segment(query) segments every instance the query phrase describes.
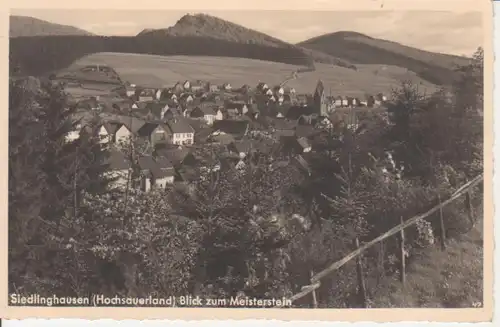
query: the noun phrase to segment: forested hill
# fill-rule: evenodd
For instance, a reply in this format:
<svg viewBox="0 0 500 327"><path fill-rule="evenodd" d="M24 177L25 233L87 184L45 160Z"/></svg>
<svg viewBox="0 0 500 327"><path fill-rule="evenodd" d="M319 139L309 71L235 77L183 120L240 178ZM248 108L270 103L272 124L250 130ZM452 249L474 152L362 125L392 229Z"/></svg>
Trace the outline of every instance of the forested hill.
<svg viewBox="0 0 500 327"><path fill-rule="evenodd" d="M76 60L86 55L99 52L112 52L166 55L186 55L232 57L255 59L312 67L315 61L356 69L350 63L339 60L329 55L306 49L293 45L267 35L221 19L212 16L200 14L183 16L175 25L167 29L145 30L136 36L126 37L84 36L44 36L11 38L10 48L11 68L17 67L28 74L40 75L55 71L66 67Z"/></svg>
<svg viewBox="0 0 500 327"><path fill-rule="evenodd" d="M370 37L360 33L343 31L315 37L297 44L298 46L328 54L356 65L357 64L375 64L392 65L402 67L414 72L424 79L438 85L448 84L453 80L456 75L453 71L457 65L467 65L471 59L468 58L431 52L407 46L394 42Z"/></svg>
<svg viewBox="0 0 500 327"><path fill-rule="evenodd" d="M11 38L16 37L45 36L75 35L94 35L87 31L71 26L52 23L47 21L31 17L11 15L9 21L9 35Z"/></svg>

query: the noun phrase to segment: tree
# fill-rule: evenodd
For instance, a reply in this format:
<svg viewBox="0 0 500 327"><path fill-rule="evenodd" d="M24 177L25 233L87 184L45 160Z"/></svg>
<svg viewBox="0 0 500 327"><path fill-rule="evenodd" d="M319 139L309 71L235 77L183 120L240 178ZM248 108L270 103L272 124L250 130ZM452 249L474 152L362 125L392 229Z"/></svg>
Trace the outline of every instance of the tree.
<svg viewBox="0 0 500 327"><path fill-rule="evenodd" d="M59 86L33 78L11 81L9 91L9 247L9 286L25 291L44 291L48 294L64 290L68 280L59 277L72 269L79 270L67 263L74 258L65 256L61 249L60 239L66 236L71 227L62 223L67 216L77 217L80 198L83 190L94 192L105 190L106 184L100 176L103 168L101 159L104 154L92 138L68 141L66 135L79 124L74 118L74 109L66 105L66 98Z"/></svg>

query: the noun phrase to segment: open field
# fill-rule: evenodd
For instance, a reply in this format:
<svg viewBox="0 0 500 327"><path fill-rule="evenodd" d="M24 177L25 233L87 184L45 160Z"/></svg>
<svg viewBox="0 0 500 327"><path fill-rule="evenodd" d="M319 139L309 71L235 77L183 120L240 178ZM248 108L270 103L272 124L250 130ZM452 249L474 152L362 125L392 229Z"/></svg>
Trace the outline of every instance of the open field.
<svg viewBox="0 0 500 327"><path fill-rule="evenodd" d="M184 80L202 80L220 84L226 82L230 83L235 87L239 87L244 84L255 85L261 80L271 85L277 85L289 77L292 73L301 67L293 65L257 60L240 58L187 56L161 56L134 54L110 53L99 53L84 57L74 63L72 68L91 64L106 64L115 69L123 80L135 84L148 87L167 87ZM318 80L322 79L328 94L331 88L332 95L357 96L362 97L366 93L375 94L380 92L389 93L393 87L397 86L402 79L411 79L423 89L431 91L435 89L434 85L430 84L403 68L379 65L358 65L358 71L326 64L316 64L316 71L298 74L298 79L289 81L287 85L293 87L300 93L312 93Z"/></svg>

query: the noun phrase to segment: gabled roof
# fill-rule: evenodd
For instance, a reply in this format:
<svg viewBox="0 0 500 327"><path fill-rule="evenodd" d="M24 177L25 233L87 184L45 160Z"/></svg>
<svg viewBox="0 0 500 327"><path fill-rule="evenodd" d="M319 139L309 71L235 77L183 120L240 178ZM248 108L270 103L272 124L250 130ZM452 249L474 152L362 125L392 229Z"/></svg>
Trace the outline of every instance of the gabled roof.
<svg viewBox="0 0 500 327"><path fill-rule="evenodd" d="M196 132L194 130L187 121L186 119L182 118L178 117L180 118L174 118L174 119L167 122L168 127L170 128L171 132L175 134L178 133L192 133Z"/></svg>
<svg viewBox="0 0 500 327"><path fill-rule="evenodd" d="M218 120L220 121L215 121L213 125L213 130L215 131L219 130L227 134L231 134L236 137L240 136L244 136L248 131L249 124L248 121L242 120Z"/></svg>
<svg viewBox="0 0 500 327"><path fill-rule="evenodd" d="M117 150L113 149L112 148L109 152L109 156L106 160L106 164L108 165L108 169L112 171L121 170L126 170L130 168L131 166L130 164L123 153Z"/></svg>
<svg viewBox="0 0 500 327"><path fill-rule="evenodd" d="M152 156L143 156L138 159L138 163L142 171L148 171L156 178L162 178L168 176L173 176L174 172L173 165L167 159L163 158L159 160L155 160Z"/></svg>
<svg viewBox="0 0 500 327"><path fill-rule="evenodd" d="M153 131L159 127L163 128L167 133L169 132L165 125L163 124L158 123L154 122L147 122L137 131L137 135L143 137L149 137Z"/></svg>
<svg viewBox="0 0 500 327"><path fill-rule="evenodd" d="M234 142L235 140L235 138L230 134L223 134L219 135L216 135L210 136L210 140L216 143L219 143L223 145L228 145Z"/></svg>
<svg viewBox="0 0 500 327"><path fill-rule="evenodd" d="M242 153L249 153L253 148L254 150L253 143L251 140L240 140L232 143L231 144L231 148L234 148L237 152Z"/></svg>
<svg viewBox="0 0 500 327"><path fill-rule="evenodd" d="M136 134L139 129L145 124L145 121L137 118L136 117L124 116L119 115L115 117L115 119L127 127L132 133Z"/></svg>
<svg viewBox="0 0 500 327"><path fill-rule="evenodd" d="M119 122L113 121L109 121L101 124L101 126L103 126L105 128L109 135L114 135L119 128L123 125Z"/></svg>
<svg viewBox="0 0 500 327"><path fill-rule="evenodd" d="M146 107L152 115L153 114L156 118L160 119L161 118L161 114L162 110L168 105L166 103L158 102L149 102Z"/></svg>
<svg viewBox="0 0 500 327"><path fill-rule="evenodd" d="M187 118L186 121L193 129L195 133L196 133L204 129L205 128L205 124L202 120L196 119L191 119Z"/></svg>
<svg viewBox="0 0 500 327"><path fill-rule="evenodd" d="M158 162L165 160L175 165L178 165L182 163L185 158L191 153L189 149L184 147L173 147L166 144L156 145L155 154Z"/></svg>

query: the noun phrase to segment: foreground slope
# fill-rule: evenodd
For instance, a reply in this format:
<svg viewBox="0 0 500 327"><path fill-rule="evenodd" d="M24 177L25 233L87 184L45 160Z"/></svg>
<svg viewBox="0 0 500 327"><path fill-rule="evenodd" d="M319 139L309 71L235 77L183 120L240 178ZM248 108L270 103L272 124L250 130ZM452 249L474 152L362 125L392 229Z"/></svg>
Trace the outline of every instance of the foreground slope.
<svg viewBox="0 0 500 327"><path fill-rule="evenodd" d="M31 17L23 16L18 16L12 15L9 20L9 37L20 37L43 36L78 35L94 35L91 33L86 31L72 26L57 24Z"/></svg>
<svg viewBox="0 0 500 327"><path fill-rule="evenodd" d="M402 67L414 72L428 81L438 85L449 84L453 79L455 75L453 71L456 65L468 64L468 58L425 51L390 41L370 37L359 33L351 32L337 32L320 36L302 42L297 45L313 50L323 52L343 60L348 61L354 64L377 64L390 65Z"/></svg>

